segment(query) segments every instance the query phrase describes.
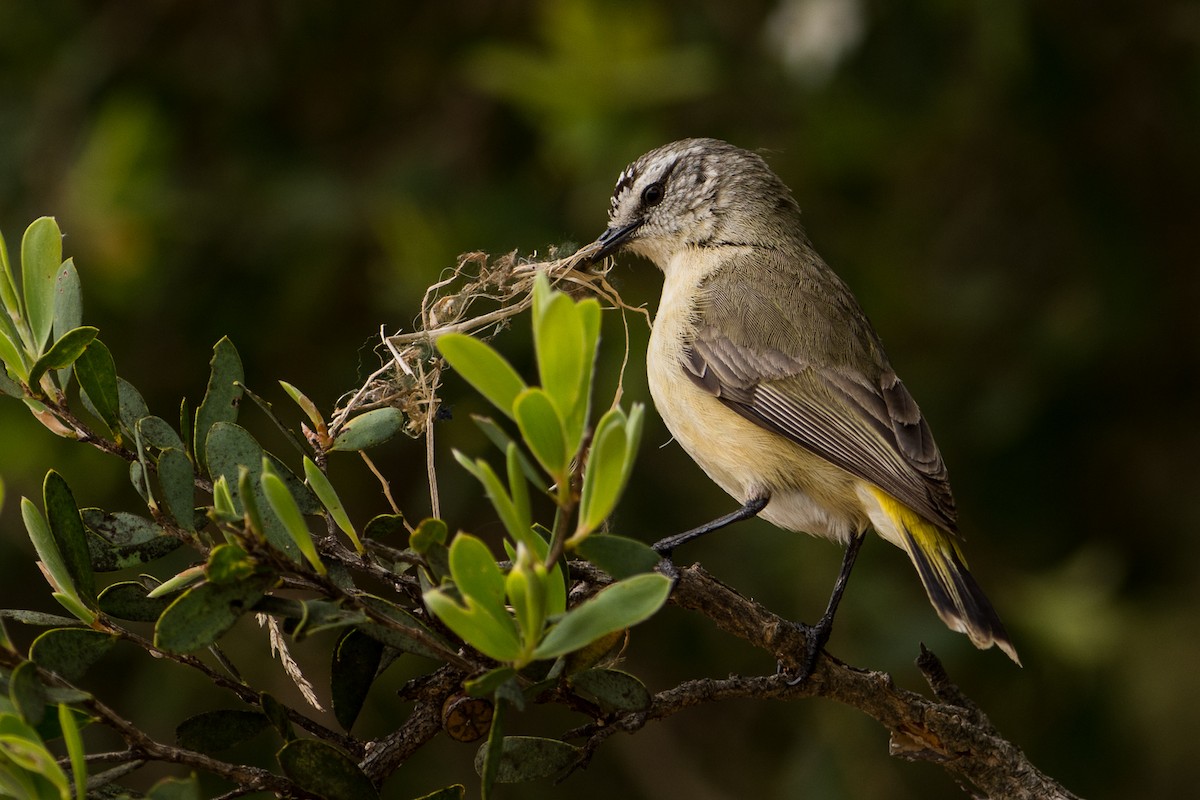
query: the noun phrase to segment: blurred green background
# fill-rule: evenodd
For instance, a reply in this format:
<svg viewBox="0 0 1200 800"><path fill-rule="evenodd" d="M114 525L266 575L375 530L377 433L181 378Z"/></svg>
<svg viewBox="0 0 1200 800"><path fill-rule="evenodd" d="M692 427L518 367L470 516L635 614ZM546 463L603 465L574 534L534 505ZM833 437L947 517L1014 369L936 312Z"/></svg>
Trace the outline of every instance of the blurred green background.
<svg viewBox="0 0 1200 800"><path fill-rule="evenodd" d="M85 313L157 415L172 418L182 396L199 401L213 342L227 333L242 352L250 386L285 408L276 378L296 383L327 410L379 363L371 351L380 326L409 329L424 289L461 251L528 252L589 240L603 230L612 182L634 156L672 139L709 134L761 150L796 194L817 247L856 291L933 426L952 473L972 567L1006 620L1026 667L1018 671L998 651L978 652L938 622L903 555L873 539L856 570L829 649L853 664L892 671L903 686L921 687L912 661L922 640L1033 762L1085 797L1187 796L1200 781L1200 627L1197 390L1200 380L1196 231L1200 229L1200 4L1187 2L770 0L684 2L227 3L38 1L0 3L0 225L13 253L26 225L39 214L56 215L84 280ZM514 787L505 798L958 798L963 793L938 767L890 759L883 730L851 709L813 702L712 704L607 742L588 770L557 786ZM123 465L51 436L10 400L0 403L0 468L10 493L0 519L0 606L54 610L17 513L19 495L37 496L46 469L61 470L82 504L138 510ZM821 611L839 561L837 548L754 521L679 553L787 616L812 621ZM651 418L634 483L614 523L618 531L651 541L733 509ZM681 611L669 610L634 634L628 665L657 691L689 677L770 672L774 663ZM131 649L116 651L90 684L155 735L169 739L174 721L233 701ZM449 459L450 446L487 453L466 416L484 407L453 379L446 390L457 415L438 429L444 511L452 527L498 532L476 484ZM472 746L437 740L386 786L386 797L409 798L471 776ZM428 514L422 443L401 440L377 452L406 515ZM392 690L427 665L400 663L377 687L356 732L374 736L392 729L406 711ZM348 455L332 465L359 522L384 509L376 482ZM233 655L252 677L295 697L246 621ZM613 274L627 300L655 305L660 278L651 266L626 258ZM516 732L558 733L580 720L534 712L516 721ZM603 380L616 384L620 325L607 325ZM625 397L648 401L640 352L634 352ZM330 642L321 640L299 652L320 682ZM528 344L521 323L497 344L520 361ZM646 326L633 319L635 350L645 346Z"/></svg>

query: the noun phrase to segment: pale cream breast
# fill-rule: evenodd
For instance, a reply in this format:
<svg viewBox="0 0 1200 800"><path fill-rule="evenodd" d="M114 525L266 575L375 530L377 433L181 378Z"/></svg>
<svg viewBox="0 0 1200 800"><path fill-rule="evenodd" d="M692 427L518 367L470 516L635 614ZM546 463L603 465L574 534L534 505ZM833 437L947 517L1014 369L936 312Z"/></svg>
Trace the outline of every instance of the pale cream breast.
<svg viewBox="0 0 1200 800"><path fill-rule="evenodd" d="M781 527L844 542L867 525L867 516L857 501L856 478L783 437L744 418L691 380L682 365L682 353L695 330L694 296L701 277L718 265L709 251L687 249L666 263L663 293L648 347L647 366L649 387L656 407L672 435L713 481L740 503L765 491L772 499L760 516Z"/></svg>

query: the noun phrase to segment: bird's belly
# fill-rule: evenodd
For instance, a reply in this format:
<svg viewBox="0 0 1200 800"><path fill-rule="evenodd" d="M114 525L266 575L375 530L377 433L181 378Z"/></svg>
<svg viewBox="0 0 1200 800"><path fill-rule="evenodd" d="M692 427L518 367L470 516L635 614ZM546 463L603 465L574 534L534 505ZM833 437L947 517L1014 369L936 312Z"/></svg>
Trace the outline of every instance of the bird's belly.
<svg viewBox="0 0 1200 800"><path fill-rule="evenodd" d="M869 524L857 492L858 479L780 435L749 421L691 381L681 365L681 340L657 320L652 334L647 362L649 386L655 405L674 438L713 481L740 503L766 492L771 500L759 516L783 528L808 533L846 543L852 534L864 530Z"/></svg>

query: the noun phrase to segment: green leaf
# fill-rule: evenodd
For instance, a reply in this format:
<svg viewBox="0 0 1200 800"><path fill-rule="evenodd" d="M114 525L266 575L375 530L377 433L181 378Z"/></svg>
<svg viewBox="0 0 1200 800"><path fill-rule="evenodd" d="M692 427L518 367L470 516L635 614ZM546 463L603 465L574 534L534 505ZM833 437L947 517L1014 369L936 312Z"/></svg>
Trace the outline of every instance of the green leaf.
<svg viewBox="0 0 1200 800"><path fill-rule="evenodd" d="M21 512L28 534L53 589L65 591L73 590L73 580L44 516L32 501L27 498L21 498Z"/></svg>
<svg viewBox="0 0 1200 800"><path fill-rule="evenodd" d="M534 316L534 338L541 384L565 421L571 419L580 400L584 373L588 366L584 357L584 327L572 300L565 294L554 292L552 296ZM546 285L542 278L537 285Z"/></svg>
<svg viewBox="0 0 1200 800"><path fill-rule="evenodd" d="M213 548L204 567L205 577L213 584L234 584L250 578L257 572L257 563L241 546L231 543L224 543Z"/></svg>
<svg viewBox="0 0 1200 800"><path fill-rule="evenodd" d="M74 781L75 795L76 800L85 800L87 785L87 768L85 758L86 753L74 712L67 704L59 703L57 707L59 724L66 747Z"/></svg>
<svg viewBox="0 0 1200 800"><path fill-rule="evenodd" d="M159 618L155 627L154 645L171 653L186 653L211 645L260 599L273 580L270 576L257 576L244 581L226 584L204 583L187 590L172 602Z"/></svg>
<svg viewBox="0 0 1200 800"><path fill-rule="evenodd" d="M516 398L527 386L510 363L488 344L468 335L456 333L448 333L438 338L436 345L441 354L451 366L458 373L475 389L507 416L513 417L513 404Z"/></svg>
<svg viewBox="0 0 1200 800"><path fill-rule="evenodd" d="M81 624L79 620L49 613L17 609L1 609L0 614L0 620L9 619L25 625L40 627L50 627L77 626Z"/></svg>
<svg viewBox="0 0 1200 800"><path fill-rule="evenodd" d="M148 591L142 584L134 581L126 581L110 585L102 591L98 599L98 607L104 614L119 619L142 622L156 622L172 600L164 597L154 598L147 597Z"/></svg>
<svg viewBox="0 0 1200 800"><path fill-rule="evenodd" d="M86 397L85 405L90 404L90 410L117 436L120 431L120 398L114 360L108 348L98 339L94 339L75 362L75 373L81 389Z"/></svg>
<svg viewBox="0 0 1200 800"><path fill-rule="evenodd" d="M491 797L499 770L503 748L503 739L504 721L507 716L510 705L498 687L492 721L487 739L477 752L475 758L475 767L481 778L481 790L482 800L487 800Z"/></svg>
<svg viewBox="0 0 1200 800"><path fill-rule="evenodd" d="M292 741L295 737L289 714L289 708L267 692L261 692L259 700L263 712L277 732L284 741Z"/></svg>
<svg viewBox="0 0 1200 800"><path fill-rule="evenodd" d="M355 451L364 450L385 443L403 430L404 424L404 415L398 408L386 407L366 412L349 420L336 436L330 450Z"/></svg>
<svg viewBox="0 0 1200 800"><path fill-rule="evenodd" d="M82 326L82 296L79 275L72 259L68 259L60 265L56 278L54 322L52 333L54 339L61 339L67 332ZM72 369L68 368L59 373L58 385L65 390L69 382Z"/></svg>
<svg viewBox="0 0 1200 800"><path fill-rule="evenodd" d="M207 441L213 426L220 422L235 423L238 416L238 406L243 394L244 371L239 354L228 337L224 337L214 345L213 357L210 363L210 376L205 396L197 410L194 428L194 450L197 460L197 466L202 470L209 469L207 462ZM209 475L215 478L210 469ZM235 478L229 478L232 484Z"/></svg>
<svg viewBox="0 0 1200 800"><path fill-rule="evenodd" d="M6 395L15 398L20 399L24 397L24 391L19 383L11 378L2 363L0 363L0 394ZM0 357L1 362L3 357Z"/></svg>
<svg viewBox="0 0 1200 800"><path fill-rule="evenodd" d="M369 520L364 527L363 538L372 539L380 539L389 538L394 535L407 534L408 530L405 524L405 518L400 514L380 514Z"/></svg>
<svg viewBox="0 0 1200 800"><path fill-rule="evenodd" d="M24 351L7 332L0 330L0 360L7 368L10 373L22 382L28 384L28 378L29 372L28 365L24 357ZM22 393L7 392L13 396L21 397Z"/></svg>
<svg viewBox="0 0 1200 800"><path fill-rule="evenodd" d="M49 471L43 485L44 506L50 530L69 574L74 588L62 587L66 593L76 592L88 607L94 605L96 595L94 578L84 525L72 493L65 480L56 471Z"/></svg>
<svg viewBox="0 0 1200 800"><path fill-rule="evenodd" d="M153 599L162 598L179 592L205 578L205 565L188 567L154 587L147 593L147 597Z"/></svg>
<svg viewBox="0 0 1200 800"><path fill-rule="evenodd" d="M351 540L356 550L360 555L364 554L365 550L354 528L336 491L326 475L311 459L305 456L303 465L306 480L336 524Z"/></svg>
<svg viewBox="0 0 1200 800"><path fill-rule="evenodd" d="M472 598L483 604L499 610L498 615L506 614L503 610L505 595L505 579L490 549L480 539L465 533L459 533L451 544L449 553L451 574L458 589L465 598Z"/></svg>
<svg viewBox="0 0 1200 800"><path fill-rule="evenodd" d="M48 340L53 326L54 317L57 273L62 261L62 233L53 217L41 217L33 222L26 230L22 242L22 280L26 313L33 337L30 350L40 353Z"/></svg>
<svg viewBox="0 0 1200 800"><path fill-rule="evenodd" d="M505 590L525 642L535 642L539 639L546 620L547 572L543 564L534 561L528 549L519 545L515 562L505 580Z"/></svg>
<svg viewBox="0 0 1200 800"><path fill-rule="evenodd" d="M522 541L536 537L531 531L532 523L532 512L528 484L525 477L522 464L522 454L515 443L510 442L505 451L506 455L506 469L510 495L520 535L514 535L515 541Z"/></svg>
<svg viewBox="0 0 1200 800"><path fill-rule="evenodd" d="M147 519L127 512L106 513L99 509L84 509L81 513L85 524L92 533L86 538L92 569L101 572L110 572L151 562L177 550L184 543L176 537L165 534L161 527Z"/></svg>
<svg viewBox="0 0 1200 800"><path fill-rule="evenodd" d="M68 331L52 345L50 349L37 360L31 368L28 381L31 388L35 387L45 373L51 370L63 369L73 364L98 335L98 328L85 326Z"/></svg>
<svg viewBox="0 0 1200 800"><path fill-rule="evenodd" d="M634 402L625 423L625 429L627 440L625 463L621 479L621 485L626 486L632 472L639 448L643 428L644 414L644 404Z"/></svg>
<svg viewBox="0 0 1200 800"><path fill-rule="evenodd" d="M522 650L512 618L500 620L493 609L482 607L476 599L467 597L465 606L461 605L440 589L434 589L424 593L424 600L429 609L452 631L466 642L485 655L502 662L514 662L521 658Z"/></svg>
<svg viewBox="0 0 1200 800"><path fill-rule="evenodd" d="M19 340L13 320L23 315L21 302L19 298L6 244L2 232L0 232L0 333L8 333L12 335L15 342Z"/></svg>
<svg viewBox="0 0 1200 800"><path fill-rule="evenodd" d="M273 472L284 482L302 514L309 515L318 515L324 511L321 502L311 487L294 472L280 459L272 453L264 452L265 458L269 460Z"/></svg>
<svg viewBox="0 0 1200 800"><path fill-rule="evenodd" d="M416 553L424 555L433 545L444 545L447 539L448 531L447 525L443 520L435 518L427 518L422 520L412 532L409 539L409 545Z"/></svg>
<svg viewBox="0 0 1200 800"><path fill-rule="evenodd" d="M560 482L566 478L573 453L568 451L564 424L554 404L546 392L536 386L525 390L514 401L513 412L524 441L537 460L556 482Z"/></svg>
<svg viewBox="0 0 1200 800"><path fill-rule="evenodd" d="M138 390L129 382L118 376L117 380L118 390L118 413L121 424L132 434L136 429L137 423L143 418L149 415L148 406Z"/></svg>
<svg viewBox="0 0 1200 800"><path fill-rule="evenodd" d="M583 749L559 740L525 736L505 736L503 741L500 754L499 765L495 778L497 783L516 783L557 777L563 775L577 763L583 754ZM482 775L485 745L476 755L475 770Z"/></svg>
<svg viewBox="0 0 1200 800"><path fill-rule="evenodd" d="M636 677L626 672L605 668L594 668L577 673L570 678L570 683L575 689L586 693L595 698L605 712L641 712L649 709L652 701L652 696L644 684Z"/></svg>
<svg viewBox="0 0 1200 800"><path fill-rule="evenodd" d="M145 542L117 547L109 546L94 536L88 536L88 542L92 567L96 572L113 572L150 563L178 550L182 545L182 541L172 536L165 534Z"/></svg>
<svg viewBox="0 0 1200 800"><path fill-rule="evenodd" d="M637 574L651 572L661 560L661 556L649 546L642 542L629 538L606 534L597 534L588 537L575 548L577 553L616 579L620 580Z"/></svg>
<svg viewBox="0 0 1200 800"><path fill-rule="evenodd" d="M47 701L46 687L42 684L37 674L37 667L33 662L23 661L7 676L8 684L8 698L23 720L34 726L38 726L44 717Z"/></svg>
<svg viewBox="0 0 1200 800"><path fill-rule="evenodd" d="M547 616L555 616L564 612L566 608L567 587L563 567L564 562L561 558L549 571L546 583L547 591ZM539 561L544 563L548 557L551 532L538 524L534 524L531 528L532 535L526 545ZM505 547L510 560L516 560L517 551L506 540Z"/></svg>
<svg viewBox="0 0 1200 800"><path fill-rule="evenodd" d="M343 632L334 647L330 680L331 696L334 713L339 724L347 731L351 730L365 702L372 684L379 670L383 655L383 644L357 629Z"/></svg>
<svg viewBox="0 0 1200 800"><path fill-rule="evenodd" d="M656 573L634 576L610 585L572 610L551 628L533 654L535 659L553 658L576 650L609 633L629 627L653 615L667 599L671 586L671 579Z"/></svg>
<svg viewBox="0 0 1200 800"><path fill-rule="evenodd" d="M284 528L311 566L321 575L327 574L327 569L317 553L313 537L295 500L280 476L270 468L270 462L264 459L261 480L262 490L270 506L282 523Z"/></svg>
<svg viewBox="0 0 1200 800"><path fill-rule="evenodd" d="M215 755L248 741L271 726L270 720L260 711L240 709L224 709L205 712L188 718L176 727L176 742L179 747L210 755Z"/></svg>
<svg viewBox="0 0 1200 800"><path fill-rule="evenodd" d="M137 430L143 445L160 450L173 448L183 451L185 447L180 435L161 417L150 415L144 417L137 422Z"/></svg>
<svg viewBox="0 0 1200 800"><path fill-rule="evenodd" d="M619 407L614 407L603 416L597 426L591 449L588 455L581 494L577 528L574 536L585 536L600 526L612 511L624 487L623 482L628 443L625 427L625 416Z"/></svg>
<svg viewBox="0 0 1200 800"><path fill-rule="evenodd" d="M0 772L0 780L18 770L26 770L38 778L50 783L52 787L46 787L43 781L32 782L28 780L23 783L24 796L41 800L59 800L70 796L70 784L62 770L56 762L54 755L47 750L42 739L34 728L21 720L14 714L0 714L0 755L2 764L12 764L12 769Z"/></svg>
<svg viewBox="0 0 1200 800"><path fill-rule="evenodd" d="M238 515L242 513L242 493L239 470L244 467L248 472L247 484L252 491L250 501L262 509L268 504L261 482L264 452L256 440L243 428L231 422L216 422L211 427L205 448L208 468L215 481L220 477L224 477ZM263 514L261 520L268 543L297 559L300 552L295 542L278 518L271 514Z"/></svg>
<svg viewBox="0 0 1200 800"><path fill-rule="evenodd" d="M312 424L314 430L319 430L325 427L325 421L316 406L307 396L296 387L286 381L280 380L279 383L284 390L288 395L306 415Z"/></svg>
<svg viewBox="0 0 1200 800"><path fill-rule="evenodd" d="M36 638L30 648L30 659L44 669L54 672L69 682L75 682L84 676L90 667L112 648L118 638L114 635L86 628L72 628L50 629Z"/></svg>
<svg viewBox="0 0 1200 800"><path fill-rule="evenodd" d="M332 800L367 800L380 797L371 781L351 758L341 751L326 743L313 739L297 739L286 744L278 754L279 763L287 776L313 794Z"/></svg>
<svg viewBox="0 0 1200 800"><path fill-rule="evenodd" d="M182 529L193 532L196 530L194 509L195 499L195 476L192 463L182 449L166 448L160 453L157 462L162 499L170 516Z"/></svg>

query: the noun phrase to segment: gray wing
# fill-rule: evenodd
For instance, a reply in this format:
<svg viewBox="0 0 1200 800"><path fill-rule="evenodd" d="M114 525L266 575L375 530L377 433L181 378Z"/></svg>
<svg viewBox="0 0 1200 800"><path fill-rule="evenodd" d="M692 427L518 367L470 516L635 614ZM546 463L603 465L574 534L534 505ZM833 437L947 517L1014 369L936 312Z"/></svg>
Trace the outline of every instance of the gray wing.
<svg viewBox="0 0 1200 800"><path fill-rule="evenodd" d="M879 487L932 522L953 533L956 529L956 511L942 457L914 400L891 368L883 365L876 380L843 368L817 366L777 350L759 350L738 344L703 323L685 353L683 369L694 382L746 418L789 439L852 474Z"/></svg>

